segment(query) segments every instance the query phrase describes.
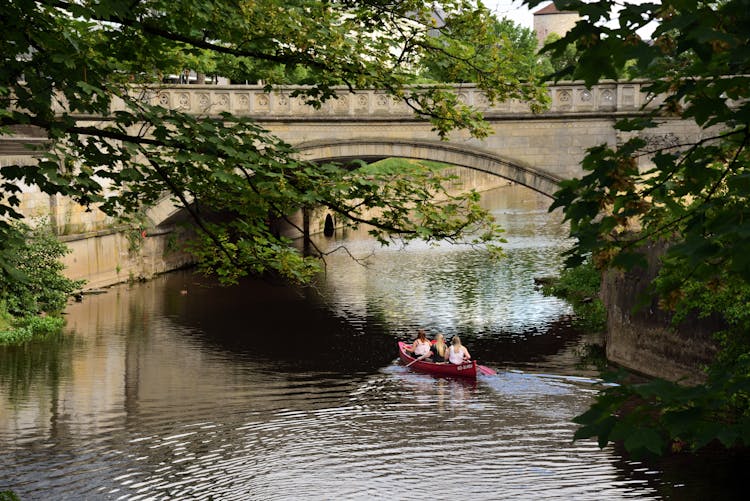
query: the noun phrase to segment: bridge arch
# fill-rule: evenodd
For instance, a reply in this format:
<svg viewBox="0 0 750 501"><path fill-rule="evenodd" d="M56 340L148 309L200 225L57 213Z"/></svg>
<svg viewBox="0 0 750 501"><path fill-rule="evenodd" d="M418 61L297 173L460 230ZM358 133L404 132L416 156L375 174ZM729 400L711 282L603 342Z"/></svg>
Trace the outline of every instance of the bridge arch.
<svg viewBox="0 0 750 501"><path fill-rule="evenodd" d="M344 141L328 140L311 141L295 145L302 158L313 161L342 161L360 159L366 161L372 161L384 158L393 157L416 159L435 161L485 172L520 184L551 198L559 188L559 184L562 179L519 162L509 160L486 150L468 145L440 141L418 140L395 140L391 138L371 138L367 139L353 139Z"/></svg>
<svg viewBox="0 0 750 501"><path fill-rule="evenodd" d="M416 140L374 139L354 139L345 141L325 140L304 142L295 146L303 159L314 161L347 161L356 160L373 161L385 158L393 157L435 161L476 170L510 180L551 198L562 179L519 162L509 160L482 149L464 144L459 145L442 141ZM184 215L181 207L175 205L170 196L166 196L147 212L147 216L156 227L167 224Z"/></svg>

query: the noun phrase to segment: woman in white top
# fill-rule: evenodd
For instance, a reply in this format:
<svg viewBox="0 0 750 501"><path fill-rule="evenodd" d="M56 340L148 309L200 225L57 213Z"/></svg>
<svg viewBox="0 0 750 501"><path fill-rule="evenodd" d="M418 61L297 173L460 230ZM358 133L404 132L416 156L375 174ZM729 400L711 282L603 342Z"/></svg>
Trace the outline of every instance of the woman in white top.
<svg viewBox="0 0 750 501"><path fill-rule="evenodd" d="M416 357L420 357L429 353L430 353L431 342L427 340L425 331L423 329L419 329L417 339L413 343L411 347L411 353Z"/></svg>
<svg viewBox="0 0 750 501"><path fill-rule="evenodd" d="M459 336L454 335L451 342L452 346L448 348L448 359L450 363L458 365L470 360L470 355L466 347L462 346Z"/></svg>

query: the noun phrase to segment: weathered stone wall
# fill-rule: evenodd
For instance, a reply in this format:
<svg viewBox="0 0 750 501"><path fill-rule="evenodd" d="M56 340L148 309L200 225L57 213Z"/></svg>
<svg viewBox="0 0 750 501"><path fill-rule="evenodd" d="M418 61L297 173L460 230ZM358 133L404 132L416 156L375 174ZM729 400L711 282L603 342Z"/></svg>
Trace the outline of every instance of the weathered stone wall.
<svg viewBox="0 0 750 501"><path fill-rule="evenodd" d="M152 230L143 237L139 230L123 230L114 219L95 208L88 209L63 196L57 195L51 196L41 192L37 186L23 186L18 209L26 218L25 222L30 225L49 224L54 232L72 251L61 260L65 266L64 274L71 279L86 279L85 289L99 288L134 279L150 278L157 274L176 269L190 263L190 257L184 253L171 250L180 234L171 228ZM0 165L34 165L37 158L19 151L14 154L0 155Z"/></svg>
<svg viewBox="0 0 750 501"><path fill-rule="evenodd" d="M45 220L50 224L56 234L61 235L80 234L111 229L115 226L115 221L99 210L89 210L66 197L59 195L51 196L41 191L38 186L29 186L21 183L17 183L23 192L19 196L20 204L17 210L27 218L27 223L33 225ZM0 150L0 166L11 165L31 166L37 163L36 157L28 154L3 154Z"/></svg>
<svg viewBox="0 0 750 501"><path fill-rule="evenodd" d="M158 274L180 268L191 263L191 256L178 250L180 242L184 237L184 233L172 229L141 231L136 230L120 231L104 231L59 237L72 250L62 261L65 266L65 275L73 279L87 279L86 289L103 287L130 280L149 279Z"/></svg>
<svg viewBox="0 0 750 501"><path fill-rule="evenodd" d="M653 377L693 384L701 382L706 378L701 368L711 362L716 352L716 346L710 334L721 327L718 322L691 318L675 328L671 327L672 315L658 307L657 300L642 300L659 268L659 256L663 254L664 244L654 244L645 251L649 265L648 270L636 269L626 273L613 271L606 273L602 280L601 297L607 309L608 323L606 338L606 353L608 360L631 370Z"/></svg>

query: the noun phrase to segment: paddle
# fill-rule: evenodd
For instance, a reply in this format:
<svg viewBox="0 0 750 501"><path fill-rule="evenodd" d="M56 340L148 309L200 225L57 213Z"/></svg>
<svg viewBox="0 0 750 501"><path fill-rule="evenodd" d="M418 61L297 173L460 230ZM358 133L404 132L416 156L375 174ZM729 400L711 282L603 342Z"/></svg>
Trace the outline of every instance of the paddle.
<svg viewBox="0 0 750 501"><path fill-rule="evenodd" d="M496 371L486 366L477 364L477 368L482 374L489 375L497 375Z"/></svg>
<svg viewBox="0 0 750 501"><path fill-rule="evenodd" d="M410 366L416 362L421 360L427 357L430 353L429 351L427 354L423 355L416 359L406 365L406 367L408 367Z"/></svg>

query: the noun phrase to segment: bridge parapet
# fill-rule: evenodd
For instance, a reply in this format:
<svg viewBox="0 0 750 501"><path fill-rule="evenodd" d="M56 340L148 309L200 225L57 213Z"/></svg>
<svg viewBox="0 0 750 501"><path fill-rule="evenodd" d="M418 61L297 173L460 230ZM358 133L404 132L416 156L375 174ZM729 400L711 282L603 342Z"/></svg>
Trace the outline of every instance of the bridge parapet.
<svg viewBox="0 0 750 501"><path fill-rule="evenodd" d="M296 120L381 118L389 120L396 118L410 119L414 117L413 110L402 101L397 100L379 90L359 90L353 93L342 87L339 91L339 97L326 102L318 109L306 104L303 97L292 97L292 93L300 87L285 87L268 92L261 86L233 85L172 85L144 90L144 99L169 109L180 110L200 115L217 115L223 112L265 120L275 120L292 118ZM542 115L630 114L656 106L657 100L650 101L643 89L645 81L603 83L587 89L581 82L562 83L549 86L550 106ZM487 117L518 117L532 114L527 103L515 100L490 105L482 91L471 85L455 85L459 100L484 112ZM124 108L122 101L113 105L113 112Z"/></svg>

